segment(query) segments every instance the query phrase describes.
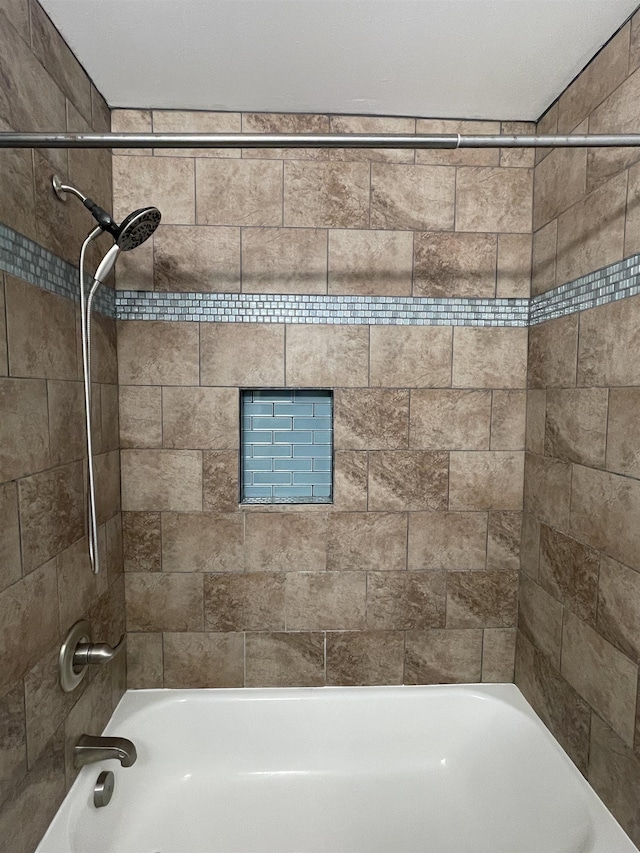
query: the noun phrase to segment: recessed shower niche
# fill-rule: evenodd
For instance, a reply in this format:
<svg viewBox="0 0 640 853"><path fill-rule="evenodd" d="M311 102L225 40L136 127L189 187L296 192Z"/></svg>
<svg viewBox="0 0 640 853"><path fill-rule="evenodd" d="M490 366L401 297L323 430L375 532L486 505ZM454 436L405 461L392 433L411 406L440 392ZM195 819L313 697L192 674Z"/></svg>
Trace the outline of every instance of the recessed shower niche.
<svg viewBox="0 0 640 853"><path fill-rule="evenodd" d="M331 503L333 476L333 392L329 390L269 389L269 390L241 390L241 502L246 504L257 503L273 504L290 503Z"/></svg>

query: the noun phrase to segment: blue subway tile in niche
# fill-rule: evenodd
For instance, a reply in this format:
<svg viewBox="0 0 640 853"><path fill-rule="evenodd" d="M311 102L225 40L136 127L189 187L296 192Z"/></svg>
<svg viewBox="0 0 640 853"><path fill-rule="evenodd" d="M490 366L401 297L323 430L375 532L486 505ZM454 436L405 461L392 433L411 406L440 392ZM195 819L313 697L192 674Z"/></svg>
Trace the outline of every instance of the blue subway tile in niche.
<svg viewBox="0 0 640 853"><path fill-rule="evenodd" d="M330 390L310 390L271 389L241 391L242 492L241 499L243 503L332 503L333 460L333 396Z"/></svg>

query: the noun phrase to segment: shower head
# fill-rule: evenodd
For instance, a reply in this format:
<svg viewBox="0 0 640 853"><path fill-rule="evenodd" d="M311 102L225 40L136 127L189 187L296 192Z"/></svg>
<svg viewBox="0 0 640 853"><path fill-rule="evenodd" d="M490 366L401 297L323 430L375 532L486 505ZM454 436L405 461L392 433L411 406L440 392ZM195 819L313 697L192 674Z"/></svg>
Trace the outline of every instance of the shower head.
<svg viewBox="0 0 640 853"><path fill-rule="evenodd" d="M122 251L129 251L139 246L151 236L157 228L161 219L160 211L154 207L146 207L136 210L127 216L119 227L115 237L116 243Z"/></svg>
<svg viewBox="0 0 640 853"><path fill-rule="evenodd" d="M111 234L120 250L129 251L135 248L147 240L154 232L160 223L161 217L160 211L154 207L147 207L139 209L128 215L119 226L111 216L92 200L70 185L65 185L58 176L54 174L52 181L54 192L60 200L66 201L66 194L70 193L80 199L96 220L102 230Z"/></svg>

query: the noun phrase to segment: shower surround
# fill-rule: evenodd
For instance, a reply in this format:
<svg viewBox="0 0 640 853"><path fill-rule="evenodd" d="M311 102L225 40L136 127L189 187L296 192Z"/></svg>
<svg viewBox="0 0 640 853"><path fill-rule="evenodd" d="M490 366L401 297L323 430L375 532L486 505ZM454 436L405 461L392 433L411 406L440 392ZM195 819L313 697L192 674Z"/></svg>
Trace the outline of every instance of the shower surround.
<svg viewBox="0 0 640 853"><path fill-rule="evenodd" d="M58 684L57 655L63 635L78 618L92 619L95 639L114 643L124 629L124 584L122 574L116 338L114 321L97 315L94 326L94 428L97 440L96 470L101 486L99 517L104 573L94 577L89 568L83 498L84 443L81 372L78 350L78 306L74 301L0 270L0 685L0 847L18 853L33 851L75 775L67 750L85 729L100 731L124 691L124 661L92 675L74 694L63 694ZM37 3L3 0L0 4L0 126L4 130L66 128L71 131L110 130L109 109ZM107 209L112 199L110 151L0 151L0 222L68 262L76 264L78 250L91 225L91 217L79 207L59 203L50 191L53 172L80 183ZM106 245L102 239L89 260L94 266ZM52 280L59 270L51 266Z"/></svg>
<svg viewBox="0 0 640 853"><path fill-rule="evenodd" d="M248 323L121 321L118 326L123 517L127 607L129 685L134 687L305 686L512 680L523 481L527 328L273 323ZM150 247L118 272L119 289L343 297L342 309L351 309L350 296L526 297L529 293L533 152L291 151L164 151L114 153L114 198L123 209L143 196L163 209L163 221ZM331 506L239 506L239 393L241 388L334 388L335 501ZM115 110L114 130L324 132L501 132L500 123L296 115L257 115ZM503 124L505 132L533 128Z"/></svg>
<svg viewBox="0 0 640 853"><path fill-rule="evenodd" d="M516 682L636 843L640 842L640 719L636 710L640 648L640 491L638 457L640 445L640 296L634 296L530 328L524 514ZM571 279L640 251L640 151L596 150L569 153L559 150L539 154L535 169L533 223L533 294L540 294ZM637 13L539 121L539 132L562 133L637 130L640 126L640 19Z"/></svg>
<svg viewBox="0 0 640 853"><path fill-rule="evenodd" d="M100 731L121 693L124 679L119 663L96 674L78 698L59 692L54 653L71 622L88 614L98 637L114 644L123 629L125 582L129 683L133 686L343 685L512 680L518 596L520 604L516 682L636 842L640 841L640 817L633 793L640 783L640 750L635 709L640 641L637 519L638 376L635 364L639 296L527 328L498 327L122 321L116 354L114 322L97 316L94 397L106 573L91 576L83 537L81 395L76 344L77 309L72 301L0 272L0 349L1 425L0 628L7 639L0 662L0 832L16 853L32 851L74 775L66 752L83 730ZM253 151L20 151L0 150L0 221L72 263L90 226L84 210L55 201L48 182L55 171L82 187L110 209L112 163L116 219L140 204L158 204L164 223L151 242L119 260L119 289L185 295L191 291L266 296L526 298L640 251L639 168L633 151ZM335 388L335 503L330 508L238 506L238 396L240 387ZM0 0L0 126L18 130L109 130L110 112L35 1ZM638 132L640 25L637 15L590 64L537 125L540 132ZM375 118L115 110L113 130L341 132L532 132L532 124ZM122 572L118 449L121 455L125 577ZM518 585L523 494L522 569Z"/></svg>

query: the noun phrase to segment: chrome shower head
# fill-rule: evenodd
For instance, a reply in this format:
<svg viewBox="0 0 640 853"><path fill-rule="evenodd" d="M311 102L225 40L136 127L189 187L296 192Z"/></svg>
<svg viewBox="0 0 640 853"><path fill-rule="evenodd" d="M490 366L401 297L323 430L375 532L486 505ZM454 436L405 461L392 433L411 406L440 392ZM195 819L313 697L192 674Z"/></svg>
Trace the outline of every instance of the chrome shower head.
<svg viewBox="0 0 640 853"><path fill-rule="evenodd" d="M148 239L158 227L161 217L160 211L154 207L146 207L136 210L127 216L119 227L115 237L116 243L122 251L129 251L136 248Z"/></svg>
<svg viewBox="0 0 640 853"><path fill-rule="evenodd" d="M80 199L86 208L90 211L102 230L111 234L120 250L129 251L135 248L148 239L158 227L161 219L160 211L154 207L147 207L139 209L128 215L119 226L106 211L105 211L91 199L72 186L64 184L58 176L54 174L52 181L54 192L60 200L66 201L66 194L70 193Z"/></svg>

